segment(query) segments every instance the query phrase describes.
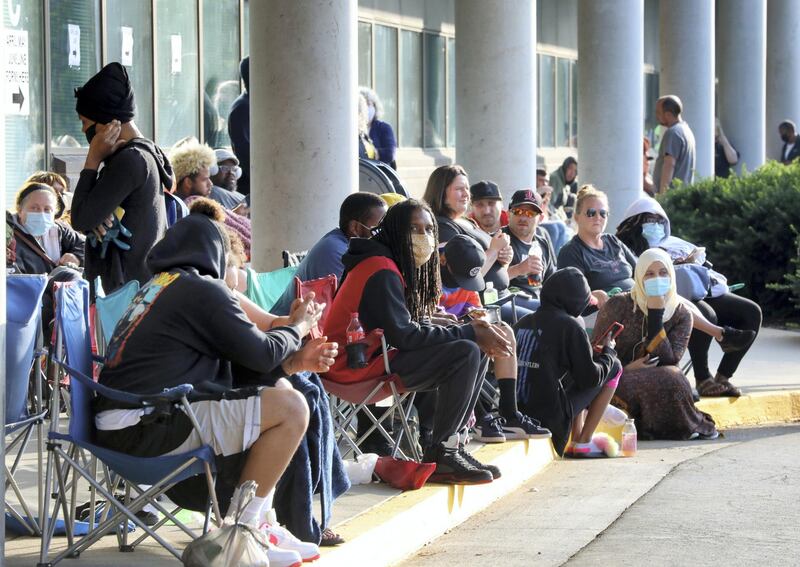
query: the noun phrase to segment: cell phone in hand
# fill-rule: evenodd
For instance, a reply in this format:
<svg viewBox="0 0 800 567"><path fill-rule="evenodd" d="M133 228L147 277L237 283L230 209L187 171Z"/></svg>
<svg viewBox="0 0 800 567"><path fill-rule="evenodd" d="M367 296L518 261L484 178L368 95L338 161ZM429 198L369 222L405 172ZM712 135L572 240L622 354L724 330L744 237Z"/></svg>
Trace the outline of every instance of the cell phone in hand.
<svg viewBox="0 0 800 567"><path fill-rule="evenodd" d="M593 344L593 350L598 353L602 352L603 348L610 336L610 340L615 340L618 335L624 330L624 325L615 321L609 327Z"/></svg>

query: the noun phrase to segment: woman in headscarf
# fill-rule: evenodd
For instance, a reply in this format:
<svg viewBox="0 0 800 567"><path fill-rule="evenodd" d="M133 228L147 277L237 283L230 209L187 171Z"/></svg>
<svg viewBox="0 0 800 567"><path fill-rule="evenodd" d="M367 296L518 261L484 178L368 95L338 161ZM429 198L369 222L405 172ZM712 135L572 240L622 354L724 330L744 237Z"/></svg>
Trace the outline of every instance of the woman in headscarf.
<svg viewBox="0 0 800 567"><path fill-rule="evenodd" d="M695 407L690 385L677 366L687 347L692 327L692 315L677 294L674 270L670 256L663 249L647 249L639 258L634 273L634 286L631 291L611 297L599 313L594 330L596 340L616 321L625 326L616 340L616 350L624 368L612 403L627 412L630 417L635 419L639 436L645 439L716 439L718 435L713 418Z"/></svg>

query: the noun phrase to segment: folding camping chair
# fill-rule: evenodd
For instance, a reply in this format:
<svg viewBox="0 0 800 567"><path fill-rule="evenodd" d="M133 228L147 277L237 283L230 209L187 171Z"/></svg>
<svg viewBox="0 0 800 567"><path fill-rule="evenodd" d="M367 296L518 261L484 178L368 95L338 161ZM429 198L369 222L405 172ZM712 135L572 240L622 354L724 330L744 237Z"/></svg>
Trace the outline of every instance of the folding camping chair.
<svg viewBox="0 0 800 567"><path fill-rule="evenodd" d="M33 535L42 535L39 521L43 513L42 471L43 467L43 424L46 411L42 407L42 343L41 320L42 296L47 283L46 275L8 275L6 282L7 324L5 352L6 377L5 424L4 435L14 437L5 447L5 456L15 454L13 464L9 468L4 457L5 475L4 503L6 513L21 526L20 530ZM14 478L35 428L37 432L37 466L38 506L34 515ZM8 498L9 486L14 493L23 513L13 508ZM30 408L28 401L31 388L33 392L33 402Z"/></svg>
<svg viewBox="0 0 800 567"><path fill-rule="evenodd" d="M297 270L296 266L292 267L287 267L269 272L259 273L251 269L247 269L247 288L244 295L260 307L265 310L269 311L281 297L285 290L290 285Z"/></svg>
<svg viewBox="0 0 800 567"><path fill-rule="evenodd" d="M138 280L132 280L113 292L103 297L97 297L95 301L96 309L96 327L98 339L98 346L102 346L103 352L109 341L118 322L122 317L138 291L140 286Z"/></svg>
<svg viewBox="0 0 800 567"><path fill-rule="evenodd" d="M385 375L366 381L354 383L340 383L321 377L324 387L331 396L330 402L335 430L343 457L353 453L357 455L362 454L360 446L370 434L377 430L388 442L393 444L393 456L407 457L399 447L404 435L411 441L412 436L409 424L415 393L404 391L399 381L399 377L390 370L387 344L381 336ZM335 276L331 275L322 278L302 282L295 277L298 297L313 291L316 297L326 302L326 307L317 326L324 329L325 320L336 290L337 281ZM382 425L385 420L390 419L395 411L400 411L402 428L397 433L394 438ZM373 425L359 438L356 427L356 417L360 414L370 420ZM382 402L388 398L392 401L389 406L378 417L366 406ZM420 461L421 457L414 443L409 443L413 460ZM342 443L350 447L347 449L341 449Z"/></svg>
<svg viewBox="0 0 800 567"><path fill-rule="evenodd" d="M305 250L297 252L292 252L288 250L282 250L282 257L285 268L292 267L298 267L308 254L308 250Z"/></svg>
<svg viewBox="0 0 800 567"><path fill-rule="evenodd" d="M108 388L96 383L90 378L92 362L88 320L88 283L82 281L66 283L56 288L56 343L53 361L70 375L71 413L67 434L59 432L59 413L53 412L47 446L48 454L47 472L45 478L45 494L50 494L56 482L52 515L46 508L39 566L52 565L67 557L74 557L97 541L110 530L116 530L120 551L131 551L149 536L180 560L180 553L155 531L169 520L194 539L196 534L176 518L177 508L169 512L157 501L157 497L181 480L204 473L208 485L211 504L218 525L221 519L214 489L214 453L208 445L182 454L149 458L135 457L95 445L93 441L94 423L91 400L98 395L132 406L146 408L180 404L198 431L199 426L187 398L192 390L191 385L183 385L152 395L140 396ZM75 497L79 477L89 483L93 496L89 516L92 527L87 535L76 541L73 528L75 520ZM65 520L68 548L50 559L49 548L60 509ZM147 504L154 506L164 516L155 526L149 527L135 515ZM95 527L94 491L101 493L107 503ZM127 525L120 527L120 521L135 524L145 532L135 541L129 544ZM84 450L97 458L84 465L78 456L78 450ZM124 480L126 492L124 502L115 497L115 490ZM96 479L96 459L102 463L104 480ZM58 408L59 388L53 395L52 408ZM137 485L152 485L146 491Z"/></svg>

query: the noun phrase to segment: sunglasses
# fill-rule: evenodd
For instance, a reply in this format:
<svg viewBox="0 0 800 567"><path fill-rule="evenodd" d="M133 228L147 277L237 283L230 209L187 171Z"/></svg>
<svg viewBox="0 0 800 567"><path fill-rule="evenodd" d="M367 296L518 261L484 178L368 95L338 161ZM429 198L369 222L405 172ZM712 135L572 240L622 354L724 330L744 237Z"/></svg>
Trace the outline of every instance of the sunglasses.
<svg viewBox="0 0 800 567"><path fill-rule="evenodd" d="M589 218L593 218L597 214L599 214L601 218L608 218L608 210L604 209L598 209L590 208L585 211L585 216Z"/></svg>
<svg viewBox="0 0 800 567"><path fill-rule="evenodd" d="M524 216L530 218L537 216L540 214L532 210L519 208L514 208L509 211L516 216Z"/></svg>

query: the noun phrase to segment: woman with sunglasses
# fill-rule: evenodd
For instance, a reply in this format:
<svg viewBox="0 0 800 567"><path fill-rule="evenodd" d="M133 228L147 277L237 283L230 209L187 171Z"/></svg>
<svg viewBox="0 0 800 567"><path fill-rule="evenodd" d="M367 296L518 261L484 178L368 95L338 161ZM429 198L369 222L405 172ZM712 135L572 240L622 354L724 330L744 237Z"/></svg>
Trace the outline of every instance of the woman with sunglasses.
<svg viewBox="0 0 800 567"><path fill-rule="evenodd" d="M623 365L623 372L611 403L627 412L630 417L635 419L639 437L646 439L715 439L719 436L712 417L694 407L691 388L678 366L688 344L692 326L692 315L685 302L677 294L673 264L668 253L658 248L652 248L644 252L639 259L634 272L634 285L630 292L618 294L611 298L600 311L594 329L593 342L599 340L607 329L616 321L625 326L616 339L616 352Z"/></svg>

